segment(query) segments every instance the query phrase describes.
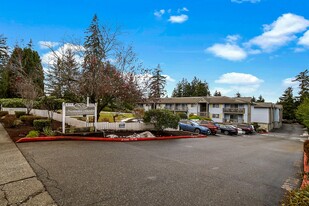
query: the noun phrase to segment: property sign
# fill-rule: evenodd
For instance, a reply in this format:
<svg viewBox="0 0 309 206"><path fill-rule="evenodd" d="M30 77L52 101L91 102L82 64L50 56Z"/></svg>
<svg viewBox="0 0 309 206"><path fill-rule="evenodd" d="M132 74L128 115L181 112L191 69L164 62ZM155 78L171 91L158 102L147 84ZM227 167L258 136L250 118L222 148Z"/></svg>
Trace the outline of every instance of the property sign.
<svg viewBox="0 0 309 206"><path fill-rule="evenodd" d="M70 104L66 105L66 116L71 116L88 115L94 115L95 113L95 104L89 104L89 105L81 103L76 103L78 104Z"/></svg>
<svg viewBox="0 0 309 206"><path fill-rule="evenodd" d="M77 104L69 103L63 103L62 106L62 132L65 133L65 128L66 116L70 116L89 115L93 115L94 117L94 122L95 132L97 129L97 104L92 104L86 103L88 104L80 103L75 103Z"/></svg>

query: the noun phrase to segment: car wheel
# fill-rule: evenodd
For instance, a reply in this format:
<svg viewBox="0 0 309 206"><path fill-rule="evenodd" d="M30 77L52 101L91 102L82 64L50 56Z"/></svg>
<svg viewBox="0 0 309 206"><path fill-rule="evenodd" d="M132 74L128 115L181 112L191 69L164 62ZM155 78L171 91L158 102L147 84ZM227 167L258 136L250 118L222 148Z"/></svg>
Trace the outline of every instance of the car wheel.
<svg viewBox="0 0 309 206"><path fill-rule="evenodd" d="M230 133L228 131L224 131L224 134L227 135Z"/></svg>
<svg viewBox="0 0 309 206"><path fill-rule="evenodd" d="M200 132L200 129L196 129L195 128L194 133L200 134L201 130Z"/></svg>
<svg viewBox="0 0 309 206"><path fill-rule="evenodd" d="M207 135L211 135L212 134L210 130L208 130L207 133Z"/></svg>
<svg viewBox="0 0 309 206"><path fill-rule="evenodd" d="M179 129L181 132L183 130L180 126Z"/></svg>

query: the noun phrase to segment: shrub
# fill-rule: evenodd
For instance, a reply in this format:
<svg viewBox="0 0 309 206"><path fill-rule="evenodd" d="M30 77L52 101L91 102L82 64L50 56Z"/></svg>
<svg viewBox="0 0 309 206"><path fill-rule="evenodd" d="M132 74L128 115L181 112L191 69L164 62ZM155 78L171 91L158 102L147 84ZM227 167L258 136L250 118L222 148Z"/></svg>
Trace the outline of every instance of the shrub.
<svg viewBox="0 0 309 206"><path fill-rule="evenodd" d="M260 127L258 123L257 122L253 122L252 124L254 127L255 131L258 131L259 127Z"/></svg>
<svg viewBox="0 0 309 206"><path fill-rule="evenodd" d="M203 117L202 119L201 117L201 120L212 121L212 119L207 117Z"/></svg>
<svg viewBox="0 0 309 206"><path fill-rule="evenodd" d="M16 118L15 115L6 115L3 121L4 125L4 126L9 128L14 127L14 122Z"/></svg>
<svg viewBox="0 0 309 206"><path fill-rule="evenodd" d="M44 127L43 130L44 135L49 136L54 136L57 134L50 128L52 127L46 126L48 127Z"/></svg>
<svg viewBox="0 0 309 206"><path fill-rule="evenodd" d="M144 121L145 122L154 124L156 130L162 131L163 130L166 128L175 128L175 130L178 126L178 123L180 119L178 115L176 114L174 114L170 111L165 109L155 109L145 112Z"/></svg>
<svg viewBox="0 0 309 206"><path fill-rule="evenodd" d="M39 135L39 131L33 130L29 132L26 137L38 137Z"/></svg>
<svg viewBox="0 0 309 206"><path fill-rule="evenodd" d="M46 118L30 115L24 115L20 117L20 121L21 120L25 123L29 125L32 125L33 127L33 121L39 119L44 119Z"/></svg>
<svg viewBox="0 0 309 206"><path fill-rule="evenodd" d="M2 117L8 115L10 113L7 111L0 111L0 117Z"/></svg>
<svg viewBox="0 0 309 206"><path fill-rule="evenodd" d="M297 189L287 193L285 195L281 205L284 206L308 206L309 198L309 186L308 186L303 189Z"/></svg>
<svg viewBox="0 0 309 206"><path fill-rule="evenodd" d="M187 119L188 118L186 113L182 112L178 113L177 113L181 120L182 119Z"/></svg>
<svg viewBox="0 0 309 206"><path fill-rule="evenodd" d="M200 116L196 115L193 115L189 116L190 121L192 119L196 119L200 120L202 118Z"/></svg>
<svg viewBox="0 0 309 206"><path fill-rule="evenodd" d="M19 126L23 123L20 119L16 119L15 121L14 119L13 125L14 127L18 127Z"/></svg>
<svg viewBox="0 0 309 206"><path fill-rule="evenodd" d="M8 99L0 99L0 105L1 103L3 107L16 108L25 108L25 106L22 99L20 98L12 98Z"/></svg>
<svg viewBox="0 0 309 206"><path fill-rule="evenodd" d="M43 131L43 128L46 127L50 127L51 125L51 121L47 119L37 119L33 121L33 125L36 130Z"/></svg>
<svg viewBox="0 0 309 206"><path fill-rule="evenodd" d="M22 111L15 111L15 115L17 119L18 118L21 116L26 115L26 112Z"/></svg>

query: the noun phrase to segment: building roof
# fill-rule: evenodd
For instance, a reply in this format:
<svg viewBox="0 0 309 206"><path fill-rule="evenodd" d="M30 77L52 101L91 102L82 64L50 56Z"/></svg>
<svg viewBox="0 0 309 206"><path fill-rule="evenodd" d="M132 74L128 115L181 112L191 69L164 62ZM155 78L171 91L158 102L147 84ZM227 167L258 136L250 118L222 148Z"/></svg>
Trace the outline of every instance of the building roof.
<svg viewBox="0 0 309 206"><path fill-rule="evenodd" d="M206 98L209 103L212 104L242 104L246 104L251 103L251 97L234 97L218 96L211 96Z"/></svg>
<svg viewBox="0 0 309 206"><path fill-rule="evenodd" d="M261 102L257 103L254 103L254 107L257 108L276 108L281 109L283 108L282 105L276 104L269 102Z"/></svg>
<svg viewBox="0 0 309 206"><path fill-rule="evenodd" d="M246 104L251 103L251 97L236 97L216 96L205 96L203 97L180 97L166 98L162 98L156 103L169 104L175 104L173 103L180 104L186 104L201 103L220 104ZM153 103L153 101L151 100L147 100L143 103Z"/></svg>

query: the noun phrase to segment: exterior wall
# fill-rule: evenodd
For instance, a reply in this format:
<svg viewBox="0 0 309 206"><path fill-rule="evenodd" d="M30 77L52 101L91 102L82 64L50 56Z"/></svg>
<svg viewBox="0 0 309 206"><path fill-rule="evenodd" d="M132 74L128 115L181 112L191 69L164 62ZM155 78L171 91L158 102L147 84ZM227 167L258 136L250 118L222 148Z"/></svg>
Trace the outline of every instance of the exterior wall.
<svg viewBox="0 0 309 206"><path fill-rule="evenodd" d="M248 105L243 105L243 108L245 108L245 114L244 112L243 117L244 123L248 123L251 121L248 121L248 111L249 113L248 109Z"/></svg>
<svg viewBox="0 0 309 206"><path fill-rule="evenodd" d="M188 110L188 114L187 112L188 115L192 113L194 114L198 114L196 113L200 112L200 108L199 104L187 104Z"/></svg>
<svg viewBox="0 0 309 206"><path fill-rule="evenodd" d="M224 105L223 104L219 104L219 108L213 108L213 104L209 104L209 116L213 121L221 123L223 122L224 115L223 114L223 109ZM219 114L219 118L214 118L213 119L212 114Z"/></svg>
<svg viewBox="0 0 309 206"><path fill-rule="evenodd" d="M269 120L270 119L269 116L269 108L254 108L254 106L251 106L251 111L252 115L251 122L264 123L268 124L270 123Z"/></svg>

